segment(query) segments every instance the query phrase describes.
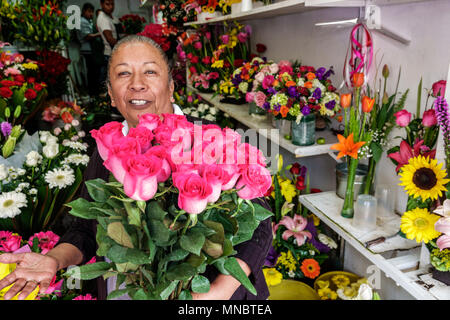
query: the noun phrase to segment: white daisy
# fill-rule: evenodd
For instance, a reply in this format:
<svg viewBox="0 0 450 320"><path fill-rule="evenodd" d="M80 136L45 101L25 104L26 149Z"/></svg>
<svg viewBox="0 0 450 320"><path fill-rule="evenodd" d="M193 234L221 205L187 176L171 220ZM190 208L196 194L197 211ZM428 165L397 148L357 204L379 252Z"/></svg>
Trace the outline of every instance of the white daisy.
<svg viewBox="0 0 450 320"><path fill-rule="evenodd" d="M62 162L65 164L86 165L88 164L89 160L89 156L80 154L71 154Z"/></svg>
<svg viewBox="0 0 450 320"><path fill-rule="evenodd" d="M13 192L7 192L0 194L0 218L13 218L21 213L20 207L27 207L27 202L26 195L20 192L11 191Z"/></svg>
<svg viewBox="0 0 450 320"><path fill-rule="evenodd" d="M68 140L64 140L63 143L63 145L71 148L72 149L79 151L85 151L87 150L87 146L85 144L78 142Z"/></svg>
<svg viewBox="0 0 450 320"><path fill-rule="evenodd" d="M61 189L74 183L75 179L74 173L72 169L64 169L56 168L51 171L47 172L45 176L45 180L49 185L50 188L59 188Z"/></svg>
<svg viewBox="0 0 450 320"><path fill-rule="evenodd" d="M322 243L326 245L330 248L332 249L336 249L337 247L337 245L335 241L331 238L322 233L321 232L318 236L318 240Z"/></svg>

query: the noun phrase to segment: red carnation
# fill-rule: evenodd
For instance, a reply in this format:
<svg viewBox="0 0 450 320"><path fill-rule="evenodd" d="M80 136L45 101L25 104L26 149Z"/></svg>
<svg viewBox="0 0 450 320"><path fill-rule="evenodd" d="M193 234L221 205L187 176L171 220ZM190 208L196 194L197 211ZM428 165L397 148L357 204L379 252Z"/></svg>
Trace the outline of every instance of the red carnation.
<svg viewBox="0 0 450 320"><path fill-rule="evenodd" d="M15 86L16 84L16 82L11 80L1 80L0 83L3 87L8 87Z"/></svg>
<svg viewBox="0 0 450 320"><path fill-rule="evenodd" d="M290 171L292 174L299 175L300 171L300 164L298 163L294 163L290 169Z"/></svg>
<svg viewBox="0 0 450 320"><path fill-rule="evenodd" d="M14 80L19 82L24 83L25 81L25 79L23 75L19 74L20 75L14 75Z"/></svg>
<svg viewBox="0 0 450 320"><path fill-rule="evenodd" d="M24 94L25 98L28 100L33 100L37 97L37 93L32 89L27 89Z"/></svg>
<svg viewBox="0 0 450 320"><path fill-rule="evenodd" d="M35 83L34 85L34 89L39 92L43 89L42 85L38 83Z"/></svg>
<svg viewBox="0 0 450 320"><path fill-rule="evenodd" d="M12 90L8 87L0 87L0 96L4 98L10 98L13 94Z"/></svg>

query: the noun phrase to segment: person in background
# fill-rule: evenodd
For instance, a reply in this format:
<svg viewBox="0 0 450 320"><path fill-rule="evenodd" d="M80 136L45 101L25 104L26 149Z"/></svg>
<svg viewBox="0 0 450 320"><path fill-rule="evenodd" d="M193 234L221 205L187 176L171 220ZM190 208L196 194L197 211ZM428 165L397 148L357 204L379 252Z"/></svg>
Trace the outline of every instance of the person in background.
<svg viewBox="0 0 450 320"><path fill-rule="evenodd" d="M82 8L81 25L80 30L78 30L77 35L81 45L80 51L85 60L86 64L87 72L87 83L88 93L91 95L97 95L99 86L97 82L99 78L98 74L100 70L96 65L93 54L92 45L96 38L100 38L100 33L95 33L92 20L94 13L94 6L90 3L85 3Z"/></svg>
<svg viewBox="0 0 450 320"><path fill-rule="evenodd" d="M104 46L104 51L103 53L104 57L103 62L101 68L100 82L103 86L106 79L108 62L111 55L112 49L118 40L118 34L115 25L119 23L118 17L113 16L113 13L115 5L114 0L100 0L101 10L97 18L97 28L100 33Z"/></svg>

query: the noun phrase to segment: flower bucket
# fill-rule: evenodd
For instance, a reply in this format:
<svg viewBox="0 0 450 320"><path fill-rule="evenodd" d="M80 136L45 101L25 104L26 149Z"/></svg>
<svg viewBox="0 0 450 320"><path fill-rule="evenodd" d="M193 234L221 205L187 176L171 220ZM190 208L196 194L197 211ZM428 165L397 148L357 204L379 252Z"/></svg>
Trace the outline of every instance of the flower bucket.
<svg viewBox="0 0 450 320"><path fill-rule="evenodd" d="M254 103L250 103L249 106L249 114L253 117L263 120L267 118L267 111L260 107L259 107Z"/></svg>
<svg viewBox="0 0 450 320"><path fill-rule="evenodd" d="M292 121L281 119L275 119L275 128L276 128L281 131L279 132L280 136L291 135L291 133Z"/></svg>
<svg viewBox="0 0 450 320"><path fill-rule="evenodd" d="M337 196L343 199L345 198L345 194L346 190L348 174L347 163L343 162L336 165L336 192ZM354 194L353 198L355 201L357 197L362 191L361 189L363 185L367 175L368 170L368 166L363 164L358 164L356 171L354 185Z"/></svg>
<svg viewBox="0 0 450 320"><path fill-rule="evenodd" d="M299 123L292 121L292 144L300 146L307 146L315 144L315 114L308 114L310 115L303 116Z"/></svg>
<svg viewBox="0 0 450 320"><path fill-rule="evenodd" d="M450 286L450 271L440 271L433 267L432 268L432 277L437 280L441 282L446 284L446 285Z"/></svg>
<svg viewBox="0 0 450 320"><path fill-rule="evenodd" d="M268 286L269 292L269 296L268 300L320 300L318 295L313 288L302 282L294 280L287 279L283 279L278 285L272 286Z"/></svg>

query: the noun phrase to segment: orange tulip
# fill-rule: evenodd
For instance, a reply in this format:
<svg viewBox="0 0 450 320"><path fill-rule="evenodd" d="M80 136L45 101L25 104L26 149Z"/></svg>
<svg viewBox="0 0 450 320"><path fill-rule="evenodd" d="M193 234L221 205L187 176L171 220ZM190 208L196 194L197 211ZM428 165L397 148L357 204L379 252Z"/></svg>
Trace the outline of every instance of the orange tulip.
<svg viewBox="0 0 450 320"><path fill-rule="evenodd" d="M283 105L282 107L281 105L280 112L280 113L284 119L286 117L289 111L289 108L287 106Z"/></svg>
<svg viewBox="0 0 450 320"><path fill-rule="evenodd" d="M349 94L341 94L340 99L340 103L341 107L345 109L349 107L350 107L351 103L351 99L352 97L351 93L347 93Z"/></svg>
<svg viewBox="0 0 450 320"><path fill-rule="evenodd" d="M360 142L354 143L353 137L353 133L352 133L346 138L339 134L337 135L339 142L340 143L335 144L330 147L331 149L340 151L337 157L337 159L339 159L344 156L350 156L355 159L357 159L358 150L367 142L362 141Z"/></svg>
<svg viewBox="0 0 450 320"><path fill-rule="evenodd" d="M368 113L372 111L374 105L375 99L372 99L367 96L364 96L362 99L362 111L366 113Z"/></svg>
<svg viewBox="0 0 450 320"><path fill-rule="evenodd" d="M364 83L364 73L354 73L352 77L352 82L354 87L361 87Z"/></svg>

